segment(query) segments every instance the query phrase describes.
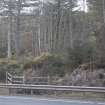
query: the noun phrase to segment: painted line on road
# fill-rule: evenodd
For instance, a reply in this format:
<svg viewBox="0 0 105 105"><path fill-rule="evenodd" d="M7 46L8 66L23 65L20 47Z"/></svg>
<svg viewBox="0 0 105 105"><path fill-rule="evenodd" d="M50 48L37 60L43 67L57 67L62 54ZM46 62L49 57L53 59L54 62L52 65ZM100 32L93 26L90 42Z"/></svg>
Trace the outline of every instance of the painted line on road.
<svg viewBox="0 0 105 105"><path fill-rule="evenodd" d="M105 103L99 103L99 105L105 105Z"/></svg>
<svg viewBox="0 0 105 105"><path fill-rule="evenodd" d="M44 101L53 102L57 102L70 103L74 103L87 104L92 104L105 105L105 102L100 102L86 101L74 100L60 99L44 98L39 98L41 99L34 97L36 98L32 97L24 97L20 96L22 97L18 96L0 96L0 98L9 99L15 99L24 100L22 99L26 100L39 101Z"/></svg>
<svg viewBox="0 0 105 105"><path fill-rule="evenodd" d="M74 103L87 104L94 104L105 105L105 103L99 102L86 101L74 100L68 100L64 99L66 100L62 99L64 100L60 99L37 99L40 101L46 101L53 102L57 102L70 103ZM37 100L36 97L35 100Z"/></svg>

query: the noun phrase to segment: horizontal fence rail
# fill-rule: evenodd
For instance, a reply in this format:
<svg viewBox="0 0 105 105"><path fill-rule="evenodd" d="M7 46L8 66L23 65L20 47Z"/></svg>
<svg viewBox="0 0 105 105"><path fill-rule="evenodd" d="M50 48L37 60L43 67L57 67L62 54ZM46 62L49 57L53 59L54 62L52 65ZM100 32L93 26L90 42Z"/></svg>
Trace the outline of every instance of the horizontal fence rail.
<svg viewBox="0 0 105 105"><path fill-rule="evenodd" d="M50 80L49 76L47 77L31 77L31 81L27 81L27 80L24 75L22 76L13 75L8 72L6 72L6 83L9 84L26 84L24 83L28 84L41 85L47 85L51 82L49 82Z"/></svg>
<svg viewBox="0 0 105 105"><path fill-rule="evenodd" d="M24 76L14 76L11 74L7 72L6 73L6 83L11 84L15 83L16 85L16 83L19 84L24 84Z"/></svg>
<svg viewBox="0 0 105 105"><path fill-rule="evenodd" d="M105 93L105 87L91 87L77 86L63 86L49 85L35 85L21 84L0 84L0 88L15 89L26 89L35 90L33 89L38 90L47 90L62 91L66 91L81 92L90 92L101 93Z"/></svg>

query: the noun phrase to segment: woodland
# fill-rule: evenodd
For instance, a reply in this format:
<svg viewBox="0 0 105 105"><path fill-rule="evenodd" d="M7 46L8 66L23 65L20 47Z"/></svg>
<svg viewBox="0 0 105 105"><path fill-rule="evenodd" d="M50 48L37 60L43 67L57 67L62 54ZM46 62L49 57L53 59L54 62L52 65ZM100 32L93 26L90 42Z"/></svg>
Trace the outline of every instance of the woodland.
<svg viewBox="0 0 105 105"><path fill-rule="evenodd" d="M36 76L55 76L64 77L68 74L72 74L77 68L89 71L93 71L97 69L97 71L103 70L102 74L105 73L105 16L105 0L0 0L0 77L1 81L5 80L5 72L7 71L11 73L21 74L36 71L34 74ZM103 79L103 75L99 74L101 79Z"/></svg>

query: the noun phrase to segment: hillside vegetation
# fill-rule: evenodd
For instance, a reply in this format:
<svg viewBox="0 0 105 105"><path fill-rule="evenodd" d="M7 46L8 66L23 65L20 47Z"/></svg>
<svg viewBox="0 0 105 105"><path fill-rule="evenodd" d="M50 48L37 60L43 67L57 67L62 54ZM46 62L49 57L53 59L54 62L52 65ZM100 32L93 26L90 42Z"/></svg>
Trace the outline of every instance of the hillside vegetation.
<svg viewBox="0 0 105 105"><path fill-rule="evenodd" d="M65 84L66 85L77 85L100 86L104 86L105 84L105 44L105 4L104 0L80 0L64 0L8 0L2 0L0 3L0 81L5 82L6 72L8 72L14 75L25 75L25 77L40 76L44 76L52 78L58 77L59 85Z"/></svg>

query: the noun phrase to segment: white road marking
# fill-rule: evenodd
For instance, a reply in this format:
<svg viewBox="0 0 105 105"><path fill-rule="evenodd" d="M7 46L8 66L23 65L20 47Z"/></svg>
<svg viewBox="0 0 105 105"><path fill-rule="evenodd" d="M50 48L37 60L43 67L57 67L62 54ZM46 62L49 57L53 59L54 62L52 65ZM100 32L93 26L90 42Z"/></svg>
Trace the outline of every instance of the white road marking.
<svg viewBox="0 0 105 105"><path fill-rule="evenodd" d="M32 97L26 97L12 96L0 96L0 98L11 99L17 99L24 100L22 99L27 100L39 101L43 101L54 102L59 102L70 103L74 103L87 104L92 104L105 105L105 102L100 102L86 101L74 100L60 99L44 98L39 98L41 99L34 97L36 98Z"/></svg>
<svg viewBox="0 0 105 105"><path fill-rule="evenodd" d="M105 105L105 103L97 103L100 105Z"/></svg>

